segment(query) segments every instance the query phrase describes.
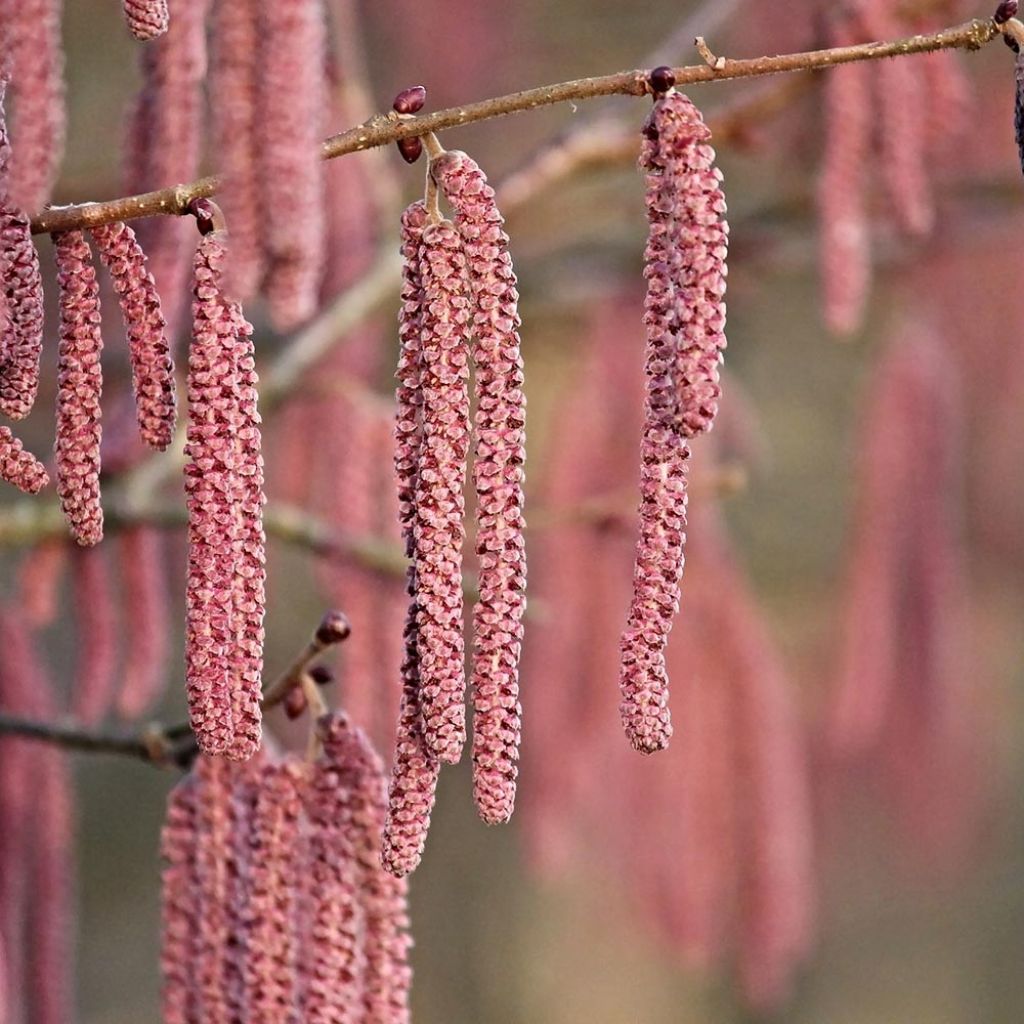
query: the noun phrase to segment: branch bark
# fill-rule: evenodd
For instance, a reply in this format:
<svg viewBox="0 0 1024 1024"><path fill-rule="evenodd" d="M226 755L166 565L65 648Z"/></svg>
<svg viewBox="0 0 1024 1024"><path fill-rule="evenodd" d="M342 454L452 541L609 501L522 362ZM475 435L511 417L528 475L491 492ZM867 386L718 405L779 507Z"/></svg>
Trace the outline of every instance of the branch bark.
<svg viewBox="0 0 1024 1024"><path fill-rule="evenodd" d="M331 159L409 138L564 102L619 95L640 97L648 93L646 70L639 69L543 86L399 121L395 114L376 115L362 124L326 139L321 146L324 159ZM791 54L738 60L724 59L715 68L703 63L674 69L677 84L683 86L726 80L824 69L847 63L912 55L946 49L977 50L1000 34L1000 28L990 19L977 19L933 33L885 42L876 42ZM88 203L47 209L33 220L33 233L43 233L88 228L108 223L151 216L184 214L193 199L213 196L221 186L218 177L210 176L191 183L100 203Z"/></svg>

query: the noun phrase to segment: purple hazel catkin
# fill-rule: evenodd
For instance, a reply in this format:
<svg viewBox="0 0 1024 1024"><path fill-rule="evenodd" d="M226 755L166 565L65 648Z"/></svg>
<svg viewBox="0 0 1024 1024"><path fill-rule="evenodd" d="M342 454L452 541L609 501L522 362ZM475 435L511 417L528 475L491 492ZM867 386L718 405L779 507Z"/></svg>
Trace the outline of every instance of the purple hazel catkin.
<svg viewBox="0 0 1024 1024"><path fill-rule="evenodd" d="M102 373L100 359L102 348L99 290L88 244L81 231L71 231L54 235L54 244L61 314L57 393L57 425L55 446L58 496L72 535L79 545L90 546L99 542L103 533L103 514L100 502L100 462Z"/></svg>
<svg viewBox="0 0 1024 1024"><path fill-rule="evenodd" d="M465 740L464 702L465 698L462 579L462 555L464 506L463 485L469 438L469 358L468 335L471 314L467 294L466 263L459 236L451 223L441 222L424 227L419 258L422 281L420 383L422 435L416 490L416 518L413 526L417 592L420 697L426 743L439 761L457 763Z"/></svg>
<svg viewBox="0 0 1024 1024"><path fill-rule="evenodd" d="M167 0L123 0L123 12L131 34L140 41L148 41L166 32L169 24L169 16Z"/></svg>
<svg viewBox="0 0 1024 1024"><path fill-rule="evenodd" d="M50 482L44 465L33 455L24 449L21 441L13 435L8 427L0 425L0 478L28 494L36 494Z"/></svg>
<svg viewBox="0 0 1024 1024"><path fill-rule="evenodd" d="M513 810L518 769L520 732L519 673L526 580L523 507L525 398L519 332L518 293L502 217L495 203L494 192L480 167L465 153L450 150L432 163L432 174L456 213L455 222L465 247L473 299L474 358L477 407L475 418L476 447L473 474L477 498L477 539L480 596L474 608L473 703L474 798L481 817L490 824L508 820Z"/></svg>
<svg viewBox="0 0 1024 1024"><path fill-rule="evenodd" d="M76 658L72 707L75 718L87 725L94 725L105 717L112 702L116 677L119 631L112 591L112 584L105 548L74 549L71 565L71 574L76 636Z"/></svg>
<svg viewBox="0 0 1024 1024"><path fill-rule="evenodd" d="M121 222L94 228L92 233L102 261L109 271L120 305L127 333L140 436L151 447L163 451L170 443L174 432L176 411L175 407L174 374L160 301L152 274L147 269L145 255L131 227Z"/></svg>

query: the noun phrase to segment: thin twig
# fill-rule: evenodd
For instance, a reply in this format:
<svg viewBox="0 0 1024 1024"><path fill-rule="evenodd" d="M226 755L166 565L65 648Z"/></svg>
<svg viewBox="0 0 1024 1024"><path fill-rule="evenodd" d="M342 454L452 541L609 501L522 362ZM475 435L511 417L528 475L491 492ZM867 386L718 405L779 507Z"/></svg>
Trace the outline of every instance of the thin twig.
<svg viewBox="0 0 1024 1024"><path fill-rule="evenodd" d="M376 115L361 125L330 137L321 144L325 160L385 145L392 142L559 103L617 95L642 96L647 93L646 71L641 69L548 85L397 121L387 115ZM843 47L740 60L725 59L721 67L703 64L674 69L676 84L683 86L708 82L823 69L846 63L911 55L946 49L977 50L1001 33L992 19L976 19L948 29L887 42L873 42ZM221 186L218 177L210 176L195 182L111 201L50 208L33 220L33 232L40 233L87 228L117 221L150 216L184 214L194 199L212 197Z"/></svg>

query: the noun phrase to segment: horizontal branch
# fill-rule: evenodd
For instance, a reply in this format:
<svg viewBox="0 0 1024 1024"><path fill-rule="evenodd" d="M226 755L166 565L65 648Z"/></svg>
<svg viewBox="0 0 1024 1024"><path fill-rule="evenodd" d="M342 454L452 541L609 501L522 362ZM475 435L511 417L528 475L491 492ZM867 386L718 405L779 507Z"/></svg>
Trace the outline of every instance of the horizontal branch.
<svg viewBox="0 0 1024 1024"><path fill-rule="evenodd" d="M612 96L642 96L648 93L647 70L632 70L604 76L584 78L530 89L428 114L400 119L396 114L376 115L361 125L327 138L322 145L323 158L330 159L410 138L546 106ZM975 19L958 26L888 42L875 42L783 55L737 60L722 58L712 67L705 63L673 69L677 84L683 86L719 81L824 69L847 63L911 55L947 49L977 50L1001 33L992 19ZM212 197L222 184L215 175L197 181L112 201L48 208L33 220L33 232L42 233L93 227L111 222L151 216L184 214L194 199Z"/></svg>

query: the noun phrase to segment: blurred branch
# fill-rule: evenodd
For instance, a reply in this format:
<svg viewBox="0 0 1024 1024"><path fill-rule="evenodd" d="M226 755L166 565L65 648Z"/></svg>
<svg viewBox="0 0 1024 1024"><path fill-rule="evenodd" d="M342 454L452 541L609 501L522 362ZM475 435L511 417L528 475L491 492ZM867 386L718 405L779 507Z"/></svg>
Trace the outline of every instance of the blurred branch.
<svg viewBox="0 0 1024 1024"><path fill-rule="evenodd" d="M604 76L585 78L544 86L415 117L399 119L394 113L373 116L361 125L326 139L322 145L322 157L329 159L410 138L549 105L616 95L641 96L648 94L647 71L640 69ZM846 63L912 55L946 49L977 50L1001 33L992 19L977 19L933 33L887 42L876 42L791 54L738 60L724 59L714 68L705 63L673 69L679 86L827 68ZM213 196L221 186L218 177L211 176L192 183L100 203L88 203L47 209L33 220L33 232L40 233L87 228L111 222L150 216L184 214L193 200Z"/></svg>

